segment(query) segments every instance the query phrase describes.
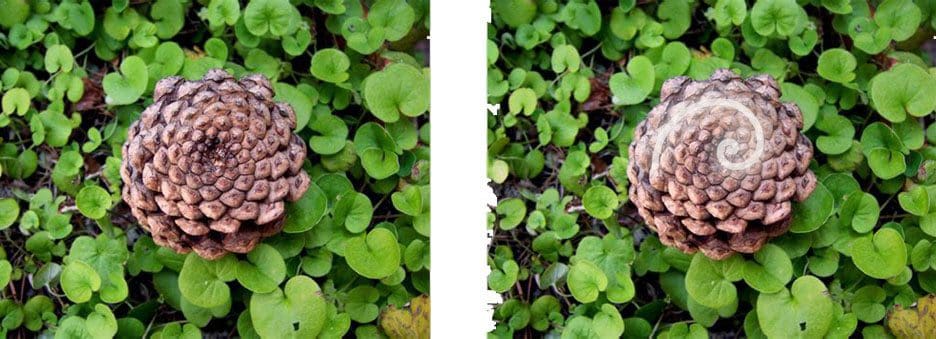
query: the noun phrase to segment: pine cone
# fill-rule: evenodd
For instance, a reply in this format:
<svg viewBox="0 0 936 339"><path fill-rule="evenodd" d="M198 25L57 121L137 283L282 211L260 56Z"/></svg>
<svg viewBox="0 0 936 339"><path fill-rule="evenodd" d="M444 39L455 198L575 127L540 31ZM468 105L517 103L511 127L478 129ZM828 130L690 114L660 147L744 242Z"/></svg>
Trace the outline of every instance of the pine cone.
<svg viewBox="0 0 936 339"><path fill-rule="evenodd" d="M229 252L247 253L263 238L276 234L282 229L285 215L285 200L294 201L300 199L310 185L310 178L301 167L306 156L306 148L302 140L291 132L296 126L295 112L288 104L274 102L271 84L261 75L251 75L238 81L224 71L210 70L201 81L186 81L179 77L169 77L158 82L154 91L154 101L129 128L127 140L123 146L123 160L121 171L123 182L123 198L142 227L152 233L155 242L181 253L192 251L207 259L219 258Z"/></svg>
<svg viewBox="0 0 936 339"><path fill-rule="evenodd" d="M779 86L767 75L744 79L723 68L706 81L693 81L686 77L677 77L664 82L661 91L661 101L636 128L634 139L629 148L628 177L631 183L629 195L649 227L658 233L662 242L688 253L699 250L712 259L723 259L736 252L755 253L768 239L785 233L791 224L791 199L801 201L807 198L816 187L816 176L807 168L814 152L810 140L799 132L803 125L801 112L795 104L780 102Z"/></svg>

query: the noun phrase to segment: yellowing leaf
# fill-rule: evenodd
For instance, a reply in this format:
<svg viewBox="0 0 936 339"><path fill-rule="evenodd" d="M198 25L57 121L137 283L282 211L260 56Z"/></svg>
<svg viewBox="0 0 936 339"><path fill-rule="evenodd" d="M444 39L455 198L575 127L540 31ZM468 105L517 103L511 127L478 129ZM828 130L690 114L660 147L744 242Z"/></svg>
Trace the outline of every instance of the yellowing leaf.
<svg viewBox="0 0 936 339"><path fill-rule="evenodd" d="M936 313L929 313L936 310L936 295L928 295L919 299L915 307L905 309L897 304L887 317L887 325L891 332L898 338L936 338Z"/></svg>
<svg viewBox="0 0 936 339"><path fill-rule="evenodd" d="M380 325L383 330L391 339L402 338L412 338L416 339L429 338L430 324L430 296L422 295L411 300L410 304L402 309L398 309L392 306L384 310L380 317Z"/></svg>

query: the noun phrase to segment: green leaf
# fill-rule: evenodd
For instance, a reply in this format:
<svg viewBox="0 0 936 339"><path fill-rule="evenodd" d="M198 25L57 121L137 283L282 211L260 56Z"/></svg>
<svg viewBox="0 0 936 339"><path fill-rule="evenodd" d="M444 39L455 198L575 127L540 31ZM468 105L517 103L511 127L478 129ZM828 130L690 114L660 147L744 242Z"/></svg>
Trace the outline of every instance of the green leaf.
<svg viewBox="0 0 936 339"><path fill-rule="evenodd" d="M765 36L770 36L776 33L778 36L788 36L798 34L805 27L807 19L807 15L804 9L797 4L795 0L762 0L755 3L751 9L751 22L754 29L758 34Z"/></svg>
<svg viewBox="0 0 936 339"><path fill-rule="evenodd" d="M893 40L898 41L908 40L916 31L920 24L922 14L920 8L915 5L913 1L909 0L885 0L877 7L873 16L875 21L882 31L889 32Z"/></svg>
<svg viewBox="0 0 936 339"><path fill-rule="evenodd" d="M898 193L898 201L902 209L912 214L918 216L926 216L930 211L930 197L925 186L918 185L905 192Z"/></svg>
<svg viewBox="0 0 936 339"><path fill-rule="evenodd" d="M828 80L844 84L852 82L856 76L854 72L857 62L854 56L847 50L839 48L834 48L823 51L819 58L817 69L819 75Z"/></svg>
<svg viewBox="0 0 936 339"><path fill-rule="evenodd" d="M349 291L345 303L345 307L351 319L359 323L368 323L373 321L379 316L379 307L375 304L380 297L379 291L373 287L365 285L360 285Z"/></svg>
<svg viewBox="0 0 936 339"><path fill-rule="evenodd" d="M627 65L627 73L616 73L612 75L609 81L609 86L613 95L612 101L617 105L633 105L644 101L654 88L655 76L654 66L650 59L644 56L638 56L631 59Z"/></svg>
<svg viewBox="0 0 936 339"><path fill-rule="evenodd" d="M303 54L311 43L312 39L311 32L307 27L303 25L293 34L282 37L281 44L284 51L291 56L298 56Z"/></svg>
<svg viewBox="0 0 936 339"><path fill-rule="evenodd" d="M860 140L862 152L868 160L868 164L874 174L880 178L885 179L891 179L905 172L906 167L904 155L908 152L905 147L892 129L880 122L876 122L865 127Z"/></svg>
<svg viewBox="0 0 936 339"><path fill-rule="evenodd" d="M150 10L150 15L155 21L155 27L156 35L162 39L169 39L176 35L182 28L184 24L185 14L186 9L181 2L173 0L157 0L152 6Z"/></svg>
<svg viewBox="0 0 936 339"><path fill-rule="evenodd" d="M407 215L413 216L417 216L424 213L424 206L428 203L429 197L423 195L427 195L428 191L425 186L420 186L410 185L398 192L394 192L390 197L394 207L399 211Z"/></svg>
<svg viewBox="0 0 936 339"><path fill-rule="evenodd" d="M611 217L619 204L618 196L613 190L603 185L597 185L589 188L582 197L582 203L587 213L592 216L599 219L605 219Z"/></svg>
<svg viewBox="0 0 936 339"><path fill-rule="evenodd" d="M211 1L206 8L203 17L207 19L211 27L220 27L224 25L230 26L234 26L237 22L241 15L241 10L239 1L235 0L211 0Z"/></svg>
<svg viewBox="0 0 936 339"><path fill-rule="evenodd" d="M806 338L822 337L829 329L833 320L832 316L833 304L826 287L819 279L811 276L803 276L795 280L790 290L784 289L776 293L760 295L757 299L756 307L760 327L767 336Z"/></svg>
<svg viewBox="0 0 936 339"><path fill-rule="evenodd" d="M879 279L885 279L893 277L903 272L907 264L907 253L906 246L901 235L895 230L891 228L882 228L875 233L866 235L856 239L852 243L850 251L855 264L861 271L870 276Z"/></svg>
<svg viewBox="0 0 936 339"><path fill-rule="evenodd" d="M852 311L856 316L860 320L867 323L876 323L884 318L886 310L883 304L887 296L885 290L879 286L869 285L861 288L856 291L854 296L851 301Z"/></svg>
<svg viewBox="0 0 936 339"><path fill-rule="evenodd" d="M54 12L59 19L59 24L63 27L72 30L80 36L86 36L93 31L95 24L95 16L94 11L90 3L86 1L79 3L72 3L68 2L62 3L56 8Z"/></svg>
<svg viewBox="0 0 936 339"><path fill-rule="evenodd" d="M273 36L280 36L292 34L298 27L301 20L301 17L297 9L287 0L253 0L244 8L243 17L246 28L255 36L263 36L268 33Z"/></svg>
<svg viewBox="0 0 936 339"><path fill-rule="evenodd" d="M283 290L277 289L267 294L255 294L251 297L249 306L251 322L255 331L262 337L279 338L314 338L321 332L325 325L326 317L326 304L319 286L315 281L308 277L299 275L292 278L287 282Z"/></svg>
<svg viewBox="0 0 936 339"><path fill-rule="evenodd" d="M700 253L694 255L686 274L685 285L690 297L701 304L711 308L721 308L737 301L737 289L732 282L742 279L745 261L738 256L733 256L721 261L714 261Z"/></svg>
<svg viewBox="0 0 936 339"><path fill-rule="evenodd" d="M691 22L692 7L690 2L675 0L664 0L657 9L657 16L662 20L663 32L663 36L668 39L675 39L680 37L689 29Z"/></svg>
<svg viewBox="0 0 936 339"><path fill-rule="evenodd" d="M721 27L725 27L730 25L739 26L742 24L747 16L747 8L744 0L718 0L713 8L714 10L714 16L717 26Z"/></svg>
<svg viewBox="0 0 936 339"><path fill-rule="evenodd" d="M875 197L867 192L855 192L847 195L839 213L841 222L848 224L857 232L862 233L866 233L872 230L876 225L879 218L880 211L880 207Z"/></svg>
<svg viewBox="0 0 936 339"><path fill-rule="evenodd" d="M113 7L109 7L105 12L104 20L103 24L105 33L112 38L118 40L123 40L127 38L134 27L136 27L140 20L138 13L133 9L129 9L122 11L120 11Z"/></svg>
<svg viewBox="0 0 936 339"><path fill-rule="evenodd" d="M534 0L495 0L491 2L492 10L492 14L496 15L501 20L511 27L517 27L524 24L530 23L537 16L537 2Z"/></svg>
<svg viewBox="0 0 936 339"><path fill-rule="evenodd" d="M816 146L823 154L834 155L845 153L851 148L855 132L854 126L846 117L839 115L823 115L816 124L817 128L829 134L817 137ZM827 111L824 108L823 112Z"/></svg>
<svg viewBox="0 0 936 339"><path fill-rule="evenodd" d="M343 4L343 0L314 0L315 6L320 9L327 13L332 14L341 14L345 13L347 9Z"/></svg>
<svg viewBox="0 0 936 339"><path fill-rule="evenodd" d="M578 260L571 265L567 280L568 288L577 301L584 303L589 303L597 300L599 293L605 290L608 285L608 279L599 267L587 260Z"/></svg>
<svg viewBox="0 0 936 339"><path fill-rule="evenodd" d="M400 116L416 117L421 115L429 109L429 81L420 70L407 64L395 63L378 72L373 73L365 79L364 90L364 98L368 108L376 117L385 122L396 122Z"/></svg>
<svg viewBox="0 0 936 339"><path fill-rule="evenodd" d="M347 192L340 195L334 209L334 217L333 221L337 224L342 224L350 232L355 233L359 233L363 231L369 226L373 216L373 206L369 198L365 194L357 192ZM394 195L400 193L395 191Z"/></svg>
<svg viewBox="0 0 936 339"><path fill-rule="evenodd" d="M362 276L372 279L381 279L394 273L400 267L401 255L399 246L395 234L384 228L376 228L369 232L346 240L345 245L345 257L349 266L356 272Z"/></svg>
<svg viewBox="0 0 936 339"><path fill-rule="evenodd" d="M347 72L350 65L350 61L347 55L340 50L332 48L327 48L318 51L313 55L310 70L313 76L324 81L334 83L340 83L345 81L351 76Z"/></svg>
<svg viewBox="0 0 936 339"><path fill-rule="evenodd" d="M55 45L48 48L45 55L45 68L47 72L52 73L58 72L60 70L65 73L69 72L73 69L74 59L71 51L66 45Z"/></svg>
<svg viewBox="0 0 936 339"><path fill-rule="evenodd" d="M282 256L274 247L266 244L258 244L252 251L247 254L247 261L238 261L236 267L236 277L239 283L247 289L255 293L269 293L276 289L286 276L286 266Z"/></svg>
<svg viewBox="0 0 936 339"><path fill-rule="evenodd" d="M509 98L508 102L509 114L517 114L521 112L527 116L531 115L537 108L537 97L534 91L530 88L522 87L524 88L519 88L512 92Z"/></svg>
<svg viewBox="0 0 936 339"><path fill-rule="evenodd" d="M100 277L92 267L81 261L73 261L65 266L62 272L60 283L68 299L76 303L83 303L89 301L93 293L99 290L102 282Z"/></svg>
<svg viewBox="0 0 936 339"><path fill-rule="evenodd" d="M392 139L384 128L377 124L371 122L360 126L356 133L353 141L355 152L361 159L361 164L369 176L376 179L384 179L398 172L400 167L398 154L402 154L402 150Z"/></svg>
<svg viewBox="0 0 936 339"><path fill-rule="evenodd" d="M146 63L139 56L130 56L123 60L120 67L120 73L108 73L103 79L102 83L104 91L107 95L105 99L108 104L113 105L126 105L137 101L146 89L148 81L148 72Z"/></svg>
<svg viewBox="0 0 936 339"><path fill-rule="evenodd" d="M571 2L565 5L560 13L560 17L568 27L579 30L586 36L591 36L597 33L601 27L601 12L596 2L589 1L584 3L578 2Z"/></svg>
<svg viewBox="0 0 936 339"><path fill-rule="evenodd" d="M789 257L783 249L777 245L767 244L754 254L754 261L747 261L744 263L743 276L746 283L754 289L762 293L773 293L778 292L784 288L786 284L793 276L793 266Z"/></svg>
<svg viewBox="0 0 936 339"><path fill-rule="evenodd" d="M900 64L887 71L878 74L871 81L870 91L872 102L881 116L892 122L901 122L905 120L908 114L914 117L921 117L931 113L936 109L936 96L931 95L936 89L936 76L913 64Z"/></svg>
<svg viewBox="0 0 936 339"><path fill-rule="evenodd" d="M367 19L372 29L383 32L385 39L389 41L396 41L402 39L410 30L415 20L415 10L404 0L377 0L372 5L368 14Z"/></svg>
<svg viewBox="0 0 936 339"><path fill-rule="evenodd" d="M93 185L83 187L76 196L75 199L78 210L87 217L93 219L99 219L104 217L113 203L111 197L107 191L99 186Z"/></svg>
<svg viewBox="0 0 936 339"><path fill-rule="evenodd" d="M226 283L235 279L238 263L234 256L228 255L214 261L208 261L191 252L187 257L178 278L179 291L186 300L197 306L205 308L211 308L223 305L230 302L231 296L229 287Z"/></svg>
<svg viewBox="0 0 936 339"><path fill-rule="evenodd" d="M500 201L495 210L500 219L499 226L502 230L511 230L520 224L525 216L527 211L525 203L520 198L509 198Z"/></svg>
<svg viewBox="0 0 936 339"><path fill-rule="evenodd" d="M500 267L492 267L491 272L488 277L488 285L494 292L502 293L507 291L512 288L518 279L519 271L519 265L513 260L507 260L502 263Z"/></svg>
<svg viewBox="0 0 936 339"><path fill-rule="evenodd" d="M581 63L581 59L578 52L573 45L562 45L557 47L552 51L551 62L552 70L556 73L562 73L567 71L570 73L574 73L578 71Z"/></svg>
<svg viewBox="0 0 936 339"><path fill-rule="evenodd" d="M4 114L11 114L15 112L17 115L21 116L26 114L30 107L30 101L31 99L29 93L25 89L16 87L9 90L2 96L2 110Z"/></svg>
<svg viewBox="0 0 936 339"><path fill-rule="evenodd" d="M73 241L65 261L66 265L73 261L81 261L89 265L94 269L101 279L100 296L101 300L110 303L116 303L125 300L129 293L127 283L124 276L124 268L129 257L125 238L111 238L102 234L94 238L87 236L80 236Z"/></svg>
<svg viewBox="0 0 936 339"><path fill-rule="evenodd" d="M789 231L796 233L806 233L814 231L823 225L834 212L834 198L831 192L822 183L818 183L814 191L807 199L802 202L793 202L793 209L792 224Z"/></svg>
<svg viewBox="0 0 936 339"><path fill-rule="evenodd" d="M20 210L19 205L15 199L11 198L2 198L0 201L0 230L6 229L15 223L19 216Z"/></svg>
<svg viewBox="0 0 936 339"><path fill-rule="evenodd" d="M291 216L285 220L283 232L288 233L302 233L312 228L321 221L327 210L327 198L324 191L316 184L312 183L309 188L301 198L294 202L286 202L286 215Z"/></svg>

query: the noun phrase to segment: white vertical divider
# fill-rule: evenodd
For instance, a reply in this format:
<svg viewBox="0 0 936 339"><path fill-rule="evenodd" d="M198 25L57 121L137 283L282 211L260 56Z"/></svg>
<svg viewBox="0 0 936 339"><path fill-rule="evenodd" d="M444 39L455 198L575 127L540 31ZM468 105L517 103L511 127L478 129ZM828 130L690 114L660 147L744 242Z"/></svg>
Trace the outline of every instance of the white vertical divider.
<svg viewBox="0 0 936 339"><path fill-rule="evenodd" d="M484 338L486 333L493 328L489 303L497 300L497 295L487 291L486 277L489 271L486 261L488 238L486 227L487 204L492 202L493 197L486 185L486 26L490 16L488 1L432 1L431 6L431 127L432 149L431 188L432 223L431 240L431 314L432 336L436 338Z"/></svg>

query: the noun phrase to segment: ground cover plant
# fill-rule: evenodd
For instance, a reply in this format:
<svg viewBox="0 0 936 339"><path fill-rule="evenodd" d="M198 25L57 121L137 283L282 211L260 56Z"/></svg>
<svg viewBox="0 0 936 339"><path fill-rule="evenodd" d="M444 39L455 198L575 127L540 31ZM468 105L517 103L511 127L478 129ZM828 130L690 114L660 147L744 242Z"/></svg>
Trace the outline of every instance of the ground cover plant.
<svg viewBox="0 0 936 339"><path fill-rule="evenodd" d="M109 5L76 0L36 1L0 1L0 57L2 89L0 119L0 337L112 338L241 337L247 338L378 337L428 337L429 305L429 134L428 1L382 0L369 1L287 0L112 1ZM152 101L158 80L176 75L190 81L199 80L212 69L223 69L238 79L257 73L270 80L275 102L289 103L295 113L295 130L308 157L299 170L289 172L302 185L308 175L308 188L285 205L283 232L264 239L247 254L207 252L211 260L156 245L153 236L140 227L122 198L121 158L130 125ZM267 200L272 205L283 203L280 197Z"/></svg>
<svg viewBox="0 0 936 339"><path fill-rule="evenodd" d="M927 332L914 326L931 326L923 312L936 288L933 250L936 236L936 73L930 53L936 22L936 1L720 0L689 1L493 0L487 50L489 103L501 105L497 113L488 115L488 174L499 200L488 216L494 236L489 254L489 288L503 295L505 302L495 307L493 337L615 338L736 337L887 337ZM735 254L718 261L663 245L658 235L648 229L629 200L628 151L636 126L659 101L663 81L682 74L700 82L724 67L745 78L766 74L779 81L781 101L795 103L803 113L802 131L816 150L809 167L818 182L806 201L792 204L792 223L788 232L767 242L755 254Z"/></svg>

